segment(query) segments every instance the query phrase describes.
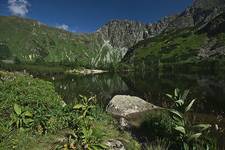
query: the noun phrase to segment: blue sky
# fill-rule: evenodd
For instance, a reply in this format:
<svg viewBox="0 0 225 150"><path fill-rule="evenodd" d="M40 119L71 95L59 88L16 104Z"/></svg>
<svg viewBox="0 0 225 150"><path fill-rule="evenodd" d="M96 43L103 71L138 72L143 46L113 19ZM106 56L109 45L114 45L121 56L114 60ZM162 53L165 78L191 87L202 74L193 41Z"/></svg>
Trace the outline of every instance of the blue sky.
<svg viewBox="0 0 225 150"><path fill-rule="evenodd" d="M95 31L104 24L108 21L114 19L125 19L141 21L147 23L154 22L165 16L171 15L180 12L186 8L186 7L191 5L192 0L0 0L0 15L15 15L35 19L40 21L51 26L56 26L75 32L91 32Z"/></svg>

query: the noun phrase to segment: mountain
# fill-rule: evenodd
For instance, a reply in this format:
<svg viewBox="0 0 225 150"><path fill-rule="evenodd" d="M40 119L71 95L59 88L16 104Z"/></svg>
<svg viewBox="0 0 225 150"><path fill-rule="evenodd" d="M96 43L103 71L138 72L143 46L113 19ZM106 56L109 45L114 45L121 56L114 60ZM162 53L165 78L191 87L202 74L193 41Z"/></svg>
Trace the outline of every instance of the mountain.
<svg viewBox="0 0 225 150"><path fill-rule="evenodd" d="M129 48L141 41L159 33L168 19L165 19L158 24L151 24L147 25L136 21L120 20L114 20L110 21L93 33L85 34L80 34L72 33L56 28L50 27L35 20L28 19L12 16L0 16L0 29L1 33L0 38L0 60L6 61L14 61L22 63L39 64L57 64L97 68L99 67L104 68L115 67L122 59L127 52Z"/></svg>
<svg viewBox="0 0 225 150"><path fill-rule="evenodd" d="M10 61L14 61L22 63L39 64L48 64L55 63L59 64L77 66L88 67L92 68L101 67L109 67L117 63L122 59L126 52L126 50L129 45L121 45L117 42L113 42L114 46L111 45L105 33L105 28L107 28L107 25L102 28L98 32L86 34L78 34L72 33L59 29L47 26L37 21L13 16L0 16L0 59L5 62ZM125 51L124 52L123 47L125 47Z"/></svg>
<svg viewBox="0 0 225 150"><path fill-rule="evenodd" d="M125 20L113 20L109 22L99 29L96 33L101 35L103 39L108 40L113 47L123 49L127 49L133 46L138 43L138 42L155 36L162 32L173 19L174 21L175 16L169 16L171 17L166 17L160 20L159 22L150 24L145 24L141 22Z"/></svg>
<svg viewBox="0 0 225 150"><path fill-rule="evenodd" d="M12 16L13 17L0 16L0 32L1 30L0 38L1 48L0 46L1 59L10 59L18 61L22 63L67 63L71 62L78 63L86 62L87 58L84 53L90 53L90 51L86 51L87 47L92 47L92 44L87 44L90 40L94 39L96 40L94 36L90 35L75 35L66 31L54 28L49 27L37 21L33 20L16 17Z"/></svg>
<svg viewBox="0 0 225 150"><path fill-rule="evenodd" d="M163 67L170 65L189 64L203 64L207 63L214 64L213 66L219 65L222 66L225 64L225 9L225 0L195 0L192 5L176 16L165 26L161 32L153 37L143 40L138 43L130 48L128 52L123 59L124 64L132 66L137 69L149 69Z"/></svg>
<svg viewBox="0 0 225 150"><path fill-rule="evenodd" d="M159 64L188 63L198 63L204 60L214 59L219 60L223 60L224 32L224 20L225 0L194 0L193 5L187 8L181 13L171 16L165 17L155 23L143 23L135 21L123 20L111 20L93 33L84 34L72 33L59 29L51 27L34 20L11 16L0 16L0 59L4 62L11 62L37 64L53 64L70 65L76 67L101 68L113 68L118 67L121 63L130 66L136 66L136 68L150 68Z"/></svg>
<svg viewBox="0 0 225 150"><path fill-rule="evenodd" d="M56 63L76 66L95 67L109 67L120 62L125 54L126 54L128 49L136 44L140 41L159 34L170 19L169 18L165 18L157 24L146 24L134 21L122 20L114 20L110 21L93 33L87 34L78 34L72 33L45 25L37 21L13 16L0 16L0 29L1 33L0 38L0 60L15 60L22 63L34 63L38 64L43 63Z"/></svg>
<svg viewBox="0 0 225 150"><path fill-rule="evenodd" d="M185 9L185 11L184 11L178 15L176 19L172 22L170 24L167 30L175 29L179 29L189 27L199 26L207 24L208 22L223 12L225 7L225 1L223 0L194 0L193 3L193 5Z"/></svg>

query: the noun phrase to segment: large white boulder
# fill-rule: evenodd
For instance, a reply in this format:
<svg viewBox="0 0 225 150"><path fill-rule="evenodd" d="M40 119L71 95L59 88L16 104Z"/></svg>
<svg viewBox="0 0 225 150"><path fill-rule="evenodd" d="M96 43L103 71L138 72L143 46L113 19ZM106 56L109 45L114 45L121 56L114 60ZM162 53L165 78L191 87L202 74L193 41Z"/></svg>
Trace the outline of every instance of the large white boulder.
<svg viewBox="0 0 225 150"><path fill-rule="evenodd" d="M157 108L159 108L158 107L150 103L149 103L142 99L138 97L126 95L118 95L114 96L107 106L106 111L111 114L119 117L123 117L126 118L126 116L137 113L139 113L151 110Z"/></svg>

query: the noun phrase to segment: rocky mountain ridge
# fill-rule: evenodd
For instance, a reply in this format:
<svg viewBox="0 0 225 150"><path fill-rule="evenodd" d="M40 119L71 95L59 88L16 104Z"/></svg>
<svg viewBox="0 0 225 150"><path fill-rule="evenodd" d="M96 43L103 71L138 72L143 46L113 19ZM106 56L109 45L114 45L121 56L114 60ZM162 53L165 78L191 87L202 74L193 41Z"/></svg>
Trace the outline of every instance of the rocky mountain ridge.
<svg viewBox="0 0 225 150"><path fill-rule="evenodd" d="M189 64L194 64L194 65L207 63L203 66L218 66L223 66L225 58L225 0L195 0L192 5L176 16L165 28L161 33L151 38L146 39L133 46L125 56L123 60L127 64L133 64L130 66L135 66L135 68L144 70L148 68L150 70L153 66L156 68L160 68L160 66L180 64L180 65Z"/></svg>
<svg viewBox="0 0 225 150"><path fill-rule="evenodd" d="M74 34L62 30L51 28L36 21L32 20L15 17L0 17L0 29L1 33L0 38L0 49L1 59L15 59L25 63L39 63L41 62L50 63L69 64L75 66L80 66L92 68L105 67L110 67L114 66L120 62L131 48L143 41L145 41L155 37L161 34L168 33L169 35L172 31L176 31L179 29L192 28L196 28L200 31L209 30L215 31L213 26L208 23L215 24L211 22L224 12L225 4L225 0L194 0L193 5L189 7L182 12L176 15L162 18L162 19L155 23L148 23L148 24L135 21L123 20L114 20L110 21L104 25L95 32L90 34Z"/></svg>
<svg viewBox="0 0 225 150"><path fill-rule="evenodd" d="M152 23L146 24L141 22L128 20L112 20L107 23L104 25L99 29L97 31L95 34L101 35L103 39L108 40L113 47L123 49L127 49L133 46L139 42L148 38L153 37L159 34L166 29L170 22L174 20L177 16L172 16L168 17L165 17L156 23Z"/></svg>
<svg viewBox="0 0 225 150"><path fill-rule="evenodd" d="M158 21L158 22L146 24L139 22L135 21L123 20L113 20L109 22L102 27L96 33L101 34L104 39L108 40L110 44L114 47L124 49L128 49L136 44L140 41L156 36L165 31L181 29L192 27L196 27L203 28L206 24L219 15L225 11L225 0L194 0L192 6L188 7L182 12L178 14L171 16L167 16Z"/></svg>
<svg viewBox="0 0 225 150"><path fill-rule="evenodd" d="M225 1L223 0L194 0L193 3L193 5L187 8L181 13L177 16L175 20L170 24L167 30L170 29L177 29L191 27L197 27L195 26L201 27L205 25L211 20L225 11Z"/></svg>

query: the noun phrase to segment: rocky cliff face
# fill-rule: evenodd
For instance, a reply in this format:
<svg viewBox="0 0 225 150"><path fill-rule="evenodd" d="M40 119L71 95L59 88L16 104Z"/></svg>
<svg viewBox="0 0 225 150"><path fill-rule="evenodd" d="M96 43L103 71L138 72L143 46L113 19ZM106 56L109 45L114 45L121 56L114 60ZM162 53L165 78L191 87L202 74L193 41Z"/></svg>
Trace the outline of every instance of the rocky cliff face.
<svg viewBox="0 0 225 150"><path fill-rule="evenodd" d="M99 29L95 34L96 34L104 41L108 41L108 42L113 48L120 49L124 52L122 53L125 54L126 53L128 49L136 44L140 41L153 37L157 35L166 29L170 22L174 20L177 16L169 16L171 17L166 17L160 20L159 22L150 24L146 24L139 22L135 21L123 20L113 20L109 22Z"/></svg>
<svg viewBox="0 0 225 150"><path fill-rule="evenodd" d="M157 22L156 23L148 24L147 29L148 27L148 38L153 37L159 34L165 30L171 22L175 20L177 16L178 15L173 15L175 16L167 16L163 18Z"/></svg>
<svg viewBox="0 0 225 150"><path fill-rule="evenodd" d="M207 33L210 38L211 38L199 51L199 57L203 59L208 59L214 57L214 58L218 57L225 56L225 45L224 47L225 40L223 34L221 33L225 33L225 13L222 13L222 14L218 16L212 20L203 28L198 32L201 33ZM213 40L213 36L214 38L215 36L219 37L217 38L219 40ZM222 34L222 35L219 36L219 34Z"/></svg>
<svg viewBox="0 0 225 150"><path fill-rule="evenodd" d="M208 24L203 27L205 28L201 28L200 32L205 32L209 34L210 35L214 35L216 34L225 32L225 12L221 14L213 19L214 20L209 21L209 23Z"/></svg>
<svg viewBox="0 0 225 150"><path fill-rule="evenodd" d="M183 28L192 27L197 27L201 28L203 27L213 19L225 11L225 1L223 0L194 0L193 3L194 4L186 9L176 17L176 19L170 23L167 29L167 30Z"/></svg>
<svg viewBox="0 0 225 150"><path fill-rule="evenodd" d="M147 27L145 24L138 22L134 21L122 20L112 20L98 30L97 33L101 35L104 40L106 40L110 41L111 45L114 47L118 48L122 48L126 47L127 48L132 46L135 44L139 41L145 39L148 33Z"/></svg>

